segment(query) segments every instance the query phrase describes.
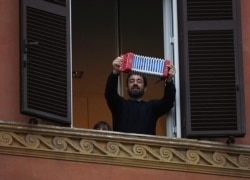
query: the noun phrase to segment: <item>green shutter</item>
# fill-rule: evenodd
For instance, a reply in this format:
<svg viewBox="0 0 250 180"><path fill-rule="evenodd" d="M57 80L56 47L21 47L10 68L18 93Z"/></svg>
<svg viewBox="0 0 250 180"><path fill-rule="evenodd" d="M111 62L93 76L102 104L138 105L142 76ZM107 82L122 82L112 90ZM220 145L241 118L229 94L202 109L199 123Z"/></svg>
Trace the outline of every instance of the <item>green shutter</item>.
<svg viewBox="0 0 250 180"><path fill-rule="evenodd" d="M240 0L184 0L179 4L180 10L179 22L180 34L180 51L181 95L182 107L181 105L182 115L182 133L184 137L218 137L241 136L245 135L244 100L243 96L242 71L241 40L240 7Z"/></svg>
<svg viewBox="0 0 250 180"><path fill-rule="evenodd" d="M50 0L21 0L21 36L21 49L20 53L21 61L20 65L21 73L21 112L33 116L61 123L67 125L71 125L71 82L70 29L70 17L69 0L54 1Z"/></svg>

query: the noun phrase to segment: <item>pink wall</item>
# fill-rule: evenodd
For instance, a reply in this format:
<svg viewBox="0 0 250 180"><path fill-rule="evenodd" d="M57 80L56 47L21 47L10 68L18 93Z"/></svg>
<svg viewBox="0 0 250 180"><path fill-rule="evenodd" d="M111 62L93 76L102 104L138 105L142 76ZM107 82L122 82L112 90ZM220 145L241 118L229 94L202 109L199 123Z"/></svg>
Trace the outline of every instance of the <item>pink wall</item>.
<svg viewBox="0 0 250 180"><path fill-rule="evenodd" d="M19 95L19 10L19 0L0 0L0 37L1 41L0 46L0 102L0 120L15 121L27 121L28 117L24 116L20 114Z"/></svg>
<svg viewBox="0 0 250 180"><path fill-rule="evenodd" d="M85 163L68 161L52 160L43 159L35 158L29 158L16 156L12 156L0 155L1 162L0 165L0 175L1 179L8 180L18 179L19 180L34 180L32 179L41 180L71 180L81 180L85 179L96 180L135 180L156 180L160 179L183 180L222 180L233 180L248 179L246 178L233 177L225 176L221 176L205 174L192 173L172 171L151 169L140 168L119 166L96 164L92 163Z"/></svg>
<svg viewBox="0 0 250 180"><path fill-rule="evenodd" d="M241 0L241 4L242 24L242 38L243 46L242 44L243 51L243 55L244 69L243 67L244 75L244 80L245 104L245 108L246 116L245 114L246 120L246 134L244 138L240 138L236 140L236 143L249 144L250 144L250 110L249 112L250 106L250 93L249 95L250 89L250 73L249 69L250 65L250 10L249 12L250 5L250 1L248 0Z"/></svg>

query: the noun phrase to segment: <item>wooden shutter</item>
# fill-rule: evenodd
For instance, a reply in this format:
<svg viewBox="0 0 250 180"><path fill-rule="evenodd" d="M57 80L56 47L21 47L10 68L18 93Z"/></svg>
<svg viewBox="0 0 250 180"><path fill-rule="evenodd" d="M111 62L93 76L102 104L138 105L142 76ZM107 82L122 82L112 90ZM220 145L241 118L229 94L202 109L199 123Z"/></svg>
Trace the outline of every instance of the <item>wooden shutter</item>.
<svg viewBox="0 0 250 180"><path fill-rule="evenodd" d="M243 87L242 64L241 45L240 0L180 0L179 5L180 52L181 93L182 129L182 133L184 137L216 137L243 136L245 133L245 128Z"/></svg>
<svg viewBox="0 0 250 180"><path fill-rule="evenodd" d="M33 116L61 123L67 125L71 125L71 66L70 33L70 0L20 0L21 20L21 26L20 45L21 43L20 57L21 61L20 65L21 73L21 112Z"/></svg>

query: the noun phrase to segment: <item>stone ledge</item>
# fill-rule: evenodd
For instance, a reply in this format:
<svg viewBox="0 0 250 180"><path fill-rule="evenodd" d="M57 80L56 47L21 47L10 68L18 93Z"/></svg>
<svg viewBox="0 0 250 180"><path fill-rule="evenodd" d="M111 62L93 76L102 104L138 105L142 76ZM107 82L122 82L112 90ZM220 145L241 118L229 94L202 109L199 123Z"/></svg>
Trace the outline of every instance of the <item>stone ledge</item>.
<svg viewBox="0 0 250 180"><path fill-rule="evenodd" d="M214 142L210 141L202 141L191 139L172 138L157 136L140 135L106 131L98 131L89 129L69 128L56 126L23 124L11 122L0 121L0 153L3 154L24 156L72 161L78 161L94 163L111 164L116 165L171 170L198 173L214 174L227 176L246 177L250 177L250 146L233 144L229 145L225 143Z"/></svg>

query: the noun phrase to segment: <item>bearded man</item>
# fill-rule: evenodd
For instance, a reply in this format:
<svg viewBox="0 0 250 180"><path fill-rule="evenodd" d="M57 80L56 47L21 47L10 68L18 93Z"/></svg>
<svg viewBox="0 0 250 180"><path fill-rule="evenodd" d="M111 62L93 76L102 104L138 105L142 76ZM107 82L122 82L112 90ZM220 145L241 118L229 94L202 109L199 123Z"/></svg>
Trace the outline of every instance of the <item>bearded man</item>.
<svg viewBox="0 0 250 180"><path fill-rule="evenodd" d="M113 71L108 77L106 84L105 92L105 96L107 104L112 114L113 122L113 130L121 132L154 135L156 134L156 125L158 118L164 115L170 111L174 104L176 91L175 87L173 83L173 78L175 74L175 68L173 64L168 65L169 70L168 75L164 82L165 83L163 97L160 99L154 99L147 101L143 101L143 96L147 88L147 81L146 77L141 74L129 73L126 82L126 89L130 99L126 99L118 94L118 81L120 73L119 68L122 63L122 57L117 57L112 63L113 67Z"/></svg>

